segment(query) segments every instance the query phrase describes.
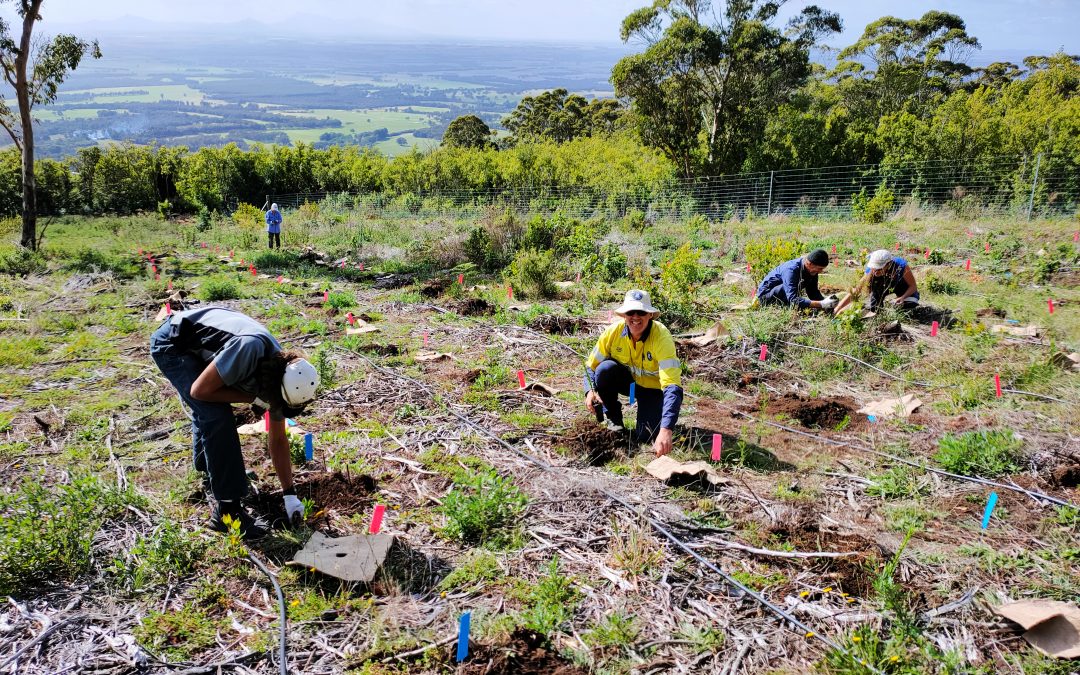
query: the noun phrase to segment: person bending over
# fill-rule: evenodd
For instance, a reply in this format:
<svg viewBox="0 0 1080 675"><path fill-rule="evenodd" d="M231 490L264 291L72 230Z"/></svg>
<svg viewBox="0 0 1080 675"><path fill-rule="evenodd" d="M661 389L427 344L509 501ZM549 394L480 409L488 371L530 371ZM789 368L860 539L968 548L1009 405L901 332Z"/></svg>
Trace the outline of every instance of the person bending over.
<svg viewBox="0 0 1080 675"><path fill-rule="evenodd" d="M863 277L849 295L840 302L834 310L837 314L848 307L858 297L867 289L869 296L865 305L869 309L876 309L883 305L888 294L896 294L892 302L904 309L911 309L919 305L920 298L915 278L907 261L901 257L895 257L887 250L881 249L871 253L868 259Z"/></svg>
<svg viewBox="0 0 1080 675"><path fill-rule="evenodd" d="M587 361L588 376L596 388L588 387L584 404L593 414L601 406L611 424L623 428L623 409L618 395L629 396L631 383L635 383L635 399L638 406L634 439L640 442L652 442L656 456L667 455L672 449L672 433L678 418L683 398L680 363L676 355L675 344L669 329L656 319L660 312L652 306L649 294L640 290L629 290L622 305L613 311L623 320L609 326L599 338Z"/></svg>
<svg viewBox="0 0 1080 675"><path fill-rule="evenodd" d="M761 306L777 305L782 306L795 306L801 309L832 309L837 303L836 297L825 298L818 289L818 275L829 265L829 255L822 249L817 249L804 256L784 263L771 270L764 278L757 289L757 300Z"/></svg>
<svg viewBox="0 0 1080 675"><path fill-rule="evenodd" d="M285 418L297 416L315 398L320 378L312 364L295 353L284 351L274 337L257 321L237 311L219 307L207 307L174 313L153 333L150 343L151 357L191 411L194 469L208 475L209 492L213 499L210 528L224 532L229 529L224 517L239 521L246 540L256 539L266 534L267 524L245 512L239 501L248 494L249 484L231 403L251 403L258 416L269 410L269 454L284 493L284 506L291 523L303 518L303 507L294 490Z"/></svg>

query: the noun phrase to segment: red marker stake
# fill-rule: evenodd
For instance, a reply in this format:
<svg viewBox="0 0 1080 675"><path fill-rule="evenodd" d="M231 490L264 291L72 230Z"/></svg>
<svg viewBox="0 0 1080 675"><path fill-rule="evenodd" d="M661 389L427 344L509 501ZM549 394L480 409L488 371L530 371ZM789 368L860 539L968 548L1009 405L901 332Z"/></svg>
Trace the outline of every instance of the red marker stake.
<svg viewBox="0 0 1080 675"><path fill-rule="evenodd" d="M459 273L458 278L458 283L459 285L463 285L464 281L464 275L463 273Z"/></svg>
<svg viewBox="0 0 1080 675"><path fill-rule="evenodd" d="M250 268L251 274L253 277L257 276L257 271L255 267L253 266Z"/></svg>
<svg viewBox="0 0 1080 675"><path fill-rule="evenodd" d="M346 261L343 259L340 265L340 269L344 269L346 265Z"/></svg>
<svg viewBox="0 0 1080 675"><path fill-rule="evenodd" d="M900 244L898 241L895 245L895 250L898 251L900 250Z"/></svg>
<svg viewBox="0 0 1080 675"><path fill-rule="evenodd" d="M346 316L347 321L350 325L354 325L355 323L355 319L354 315L350 312L348 312Z"/></svg>
<svg viewBox="0 0 1080 675"><path fill-rule="evenodd" d="M765 361L767 357L768 349L766 344L762 344L760 349L759 360L761 361Z"/></svg>
<svg viewBox="0 0 1080 675"><path fill-rule="evenodd" d="M986 242L984 248L984 249L986 253L990 253L990 243L988 242Z"/></svg>
<svg viewBox="0 0 1080 675"><path fill-rule="evenodd" d="M375 506L371 521L369 528L369 534L376 534L380 531L383 518L385 511L385 505L379 504Z"/></svg>
<svg viewBox="0 0 1080 675"><path fill-rule="evenodd" d="M158 273L158 269L156 265L152 265L151 268L153 273L156 274Z"/></svg>
<svg viewBox="0 0 1080 675"><path fill-rule="evenodd" d="M939 321L933 321L931 326L930 337L936 337L938 333L939 325Z"/></svg>
<svg viewBox="0 0 1080 675"><path fill-rule="evenodd" d="M1080 230L1079 230L1075 232L1074 231L1073 242L1080 242Z"/></svg>
<svg viewBox="0 0 1080 675"><path fill-rule="evenodd" d="M513 293L512 286L508 284L507 287L507 296L509 300L513 300Z"/></svg>
<svg viewBox="0 0 1080 675"><path fill-rule="evenodd" d="M832 250L832 254L837 254L837 246L834 244L833 243Z"/></svg>
<svg viewBox="0 0 1080 675"><path fill-rule="evenodd" d="M324 290L324 303L328 302L329 301L329 297L328 290Z"/></svg>
<svg viewBox="0 0 1080 675"><path fill-rule="evenodd" d="M965 270L970 271L971 261L970 259L967 259L965 263Z"/></svg>
<svg viewBox="0 0 1080 675"><path fill-rule="evenodd" d="M264 419L265 431L269 432L270 428L270 418L269 411L264 411Z"/></svg>
<svg viewBox="0 0 1080 675"><path fill-rule="evenodd" d="M1002 397L1002 389L1000 379L1000 375L995 373L994 377L994 381L996 393L996 397Z"/></svg>
<svg viewBox="0 0 1080 675"><path fill-rule="evenodd" d="M526 383L525 376L523 370L518 370L517 373L518 382L521 389L523 389L526 387Z"/></svg>
<svg viewBox="0 0 1080 675"><path fill-rule="evenodd" d="M166 315L171 315L172 313L171 306L170 302L166 302L165 305Z"/></svg>
<svg viewBox="0 0 1080 675"><path fill-rule="evenodd" d="M1048 298L1048 309L1050 314L1054 314L1054 302L1052 298Z"/></svg>
<svg viewBox="0 0 1080 675"><path fill-rule="evenodd" d="M924 255L924 259L928 260L930 256L931 251L928 247L925 251Z"/></svg>
<svg viewBox="0 0 1080 675"><path fill-rule="evenodd" d="M748 274L751 273L751 266L749 262L748 262L746 266L746 271Z"/></svg>
<svg viewBox="0 0 1080 675"><path fill-rule="evenodd" d="M712 439L712 446L711 457L712 461L721 461L722 445L722 434L713 434Z"/></svg>

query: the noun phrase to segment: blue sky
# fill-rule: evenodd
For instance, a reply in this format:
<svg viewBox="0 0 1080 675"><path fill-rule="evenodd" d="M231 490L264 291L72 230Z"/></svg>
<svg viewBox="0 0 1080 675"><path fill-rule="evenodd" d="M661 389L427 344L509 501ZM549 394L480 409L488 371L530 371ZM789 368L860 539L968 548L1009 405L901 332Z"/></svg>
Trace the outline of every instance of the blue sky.
<svg viewBox="0 0 1080 675"><path fill-rule="evenodd" d="M244 26L279 34L324 34L329 37L374 36L424 40L439 37L502 40L577 41L618 44L618 23L631 11L646 4L646 0L333 0L194 0L178 2L155 0L45 0L42 12L48 26L87 35L106 32L153 29L139 20L143 19L184 30L199 24L209 31L215 27L226 30ZM817 0L817 5L838 12L845 22L845 35L832 41L838 47L854 41L868 22L890 13L911 19L932 8L957 13L968 23L969 32L979 38L986 51L1020 50L1026 53L1049 53L1061 48L1070 53L1080 53L1080 0L911 0L902 3L859 0ZM0 14L11 15L10 3L2 4ZM791 2L789 9L805 5L800 2Z"/></svg>

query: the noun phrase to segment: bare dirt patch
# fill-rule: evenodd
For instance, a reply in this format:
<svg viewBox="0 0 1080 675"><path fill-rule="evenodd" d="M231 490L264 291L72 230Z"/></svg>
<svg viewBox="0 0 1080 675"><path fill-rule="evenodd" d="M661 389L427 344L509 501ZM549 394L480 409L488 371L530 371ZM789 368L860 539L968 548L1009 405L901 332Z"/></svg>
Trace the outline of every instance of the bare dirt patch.
<svg viewBox="0 0 1080 675"><path fill-rule="evenodd" d="M422 297L431 299L441 296L451 284L451 279L443 277L435 277L425 282L421 287L419 292Z"/></svg>
<svg viewBox="0 0 1080 675"><path fill-rule="evenodd" d="M467 662L459 666L456 672L460 675L491 675L495 674L516 675L587 675L588 671L562 660L549 648L546 636L531 630L518 628L511 635L507 643L493 646L481 645L471 650Z"/></svg>
<svg viewBox="0 0 1080 675"><path fill-rule="evenodd" d="M771 414L787 416L807 428L834 429L846 421L850 424L855 422L859 416L855 413L856 405L853 400L841 397L806 398L792 394L788 394L780 398L771 400L766 410Z"/></svg>
<svg viewBox="0 0 1080 675"><path fill-rule="evenodd" d="M594 419L578 418L573 423L568 431L562 436L561 441L571 452L575 456L582 458L591 466L600 466L614 459L627 456L628 443L627 436L598 425Z"/></svg>
<svg viewBox="0 0 1080 675"><path fill-rule="evenodd" d="M1051 473L1051 478L1054 484L1061 487L1072 488L1076 488L1080 483L1080 464L1072 464L1070 465L1064 465L1056 467Z"/></svg>

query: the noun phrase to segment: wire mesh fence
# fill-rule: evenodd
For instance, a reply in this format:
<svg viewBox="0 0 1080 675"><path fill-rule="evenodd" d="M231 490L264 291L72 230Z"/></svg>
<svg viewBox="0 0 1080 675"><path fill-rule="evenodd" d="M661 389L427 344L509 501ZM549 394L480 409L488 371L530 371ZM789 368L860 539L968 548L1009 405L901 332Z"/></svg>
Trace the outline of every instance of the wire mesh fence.
<svg viewBox="0 0 1080 675"><path fill-rule="evenodd" d="M944 211L960 217L1011 215L1022 217L1051 217L1076 214L1080 204L1080 166L1073 158L1043 154L1032 156L995 156L968 162L945 160L807 168L684 179L652 184L612 187L539 185L492 187L481 189L438 189L409 192L334 193L318 192L269 195L266 200L294 210L307 202L329 202L378 216L413 215L428 217L451 216L478 216L493 208L521 213L559 213L578 218L621 218L635 211L647 220L684 219L699 215L715 220L777 214L836 219L864 215L868 205L888 215L901 208Z"/></svg>

